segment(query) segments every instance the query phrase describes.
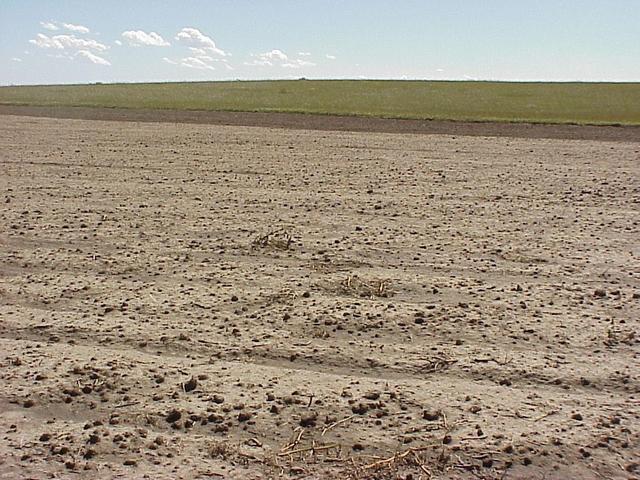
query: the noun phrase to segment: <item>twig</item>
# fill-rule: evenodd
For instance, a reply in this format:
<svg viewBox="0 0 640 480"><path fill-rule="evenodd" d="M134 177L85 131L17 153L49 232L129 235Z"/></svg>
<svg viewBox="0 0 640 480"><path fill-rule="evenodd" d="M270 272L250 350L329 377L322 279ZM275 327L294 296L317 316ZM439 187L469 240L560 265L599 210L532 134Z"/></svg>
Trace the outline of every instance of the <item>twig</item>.
<svg viewBox="0 0 640 480"><path fill-rule="evenodd" d="M332 444L328 445L318 446L313 446L305 447L294 450L287 452L282 452L277 455L279 456L286 456L304 452L309 451L319 451L326 450L334 448L338 448L340 446L337 444Z"/></svg>
<svg viewBox="0 0 640 480"><path fill-rule="evenodd" d="M136 402L132 402L118 405L114 406L114 408L122 408L139 404L140 403L142 403L139 401L134 401Z"/></svg>
<svg viewBox="0 0 640 480"><path fill-rule="evenodd" d="M285 452L285 451L295 447L300 441L301 438L305 431L304 429L301 429L296 439L281 449L281 452Z"/></svg>
<svg viewBox="0 0 640 480"><path fill-rule="evenodd" d="M321 434L321 436L323 436L330 430L334 428L339 425L344 423L355 417L355 415L351 415L351 416L335 422L328 426L324 428Z"/></svg>
<svg viewBox="0 0 640 480"><path fill-rule="evenodd" d="M434 444L429 446L409 448L409 449L402 453L397 453L393 456L386 459L383 459L370 464L363 467L364 470L376 468L382 466L389 466L400 460L405 458L412 453L427 450L433 448Z"/></svg>
<svg viewBox="0 0 640 480"><path fill-rule="evenodd" d="M553 410L543 415L538 417L533 420L535 422L537 422L545 418L555 414L558 413L558 410Z"/></svg>
<svg viewBox="0 0 640 480"><path fill-rule="evenodd" d="M414 459L416 463L419 467L428 477L429 478L431 478L432 474L431 471L429 471L419 459L416 452L414 452Z"/></svg>
<svg viewBox="0 0 640 480"><path fill-rule="evenodd" d="M248 445L257 446L255 447L260 447L264 446L262 444L259 440L254 437L251 438L245 442Z"/></svg>

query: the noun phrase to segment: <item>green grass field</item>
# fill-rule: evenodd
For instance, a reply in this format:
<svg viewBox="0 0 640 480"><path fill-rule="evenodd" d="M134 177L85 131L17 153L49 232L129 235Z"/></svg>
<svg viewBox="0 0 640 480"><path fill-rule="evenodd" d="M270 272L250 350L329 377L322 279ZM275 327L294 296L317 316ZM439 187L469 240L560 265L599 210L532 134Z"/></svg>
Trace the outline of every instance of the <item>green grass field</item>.
<svg viewBox="0 0 640 480"><path fill-rule="evenodd" d="M289 81L247 81L184 83L106 84L53 86L13 86L0 88L0 104L20 105L205 110L233 111L290 112L421 119L596 124L640 125L640 83L539 83L330 80L315 81L293 80Z"/></svg>

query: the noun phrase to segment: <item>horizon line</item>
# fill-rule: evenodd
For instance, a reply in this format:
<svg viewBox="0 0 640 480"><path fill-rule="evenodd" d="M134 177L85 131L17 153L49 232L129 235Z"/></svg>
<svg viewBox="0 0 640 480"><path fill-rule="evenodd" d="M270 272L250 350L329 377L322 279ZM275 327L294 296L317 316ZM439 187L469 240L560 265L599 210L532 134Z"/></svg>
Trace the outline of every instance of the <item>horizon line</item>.
<svg viewBox="0 0 640 480"><path fill-rule="evenodd" d="M215 80L158 80L124 81L119 80L111 81L78 82L62 83L42 83L0 84L0 88L23 87L41 87L74 86L119 85L154 84L208 83L261 82L286 82L309 81L348 81L365 82L369 81L408 82L453 83L494 83L517 84L640 84L640 80L579 80L573 79L569 80L513 80L491 79L439 79L417 78L317 78L300 77L296 78L269 78L257 79L239 78Z"/></svg>

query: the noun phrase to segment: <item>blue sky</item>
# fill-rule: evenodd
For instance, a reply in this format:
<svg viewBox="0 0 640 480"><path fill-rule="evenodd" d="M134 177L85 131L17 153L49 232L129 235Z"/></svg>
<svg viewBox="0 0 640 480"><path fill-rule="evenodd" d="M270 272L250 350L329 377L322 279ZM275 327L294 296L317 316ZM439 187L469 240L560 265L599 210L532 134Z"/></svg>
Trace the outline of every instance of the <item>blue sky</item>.
<svg viewBox="0 0 640 480"><path fill-rule="evenodd" d="M0 0L0 84L38 84L61 83L292 78L363 78L640 81L640 0L355 0L127 0L39 0Z"/></svg>

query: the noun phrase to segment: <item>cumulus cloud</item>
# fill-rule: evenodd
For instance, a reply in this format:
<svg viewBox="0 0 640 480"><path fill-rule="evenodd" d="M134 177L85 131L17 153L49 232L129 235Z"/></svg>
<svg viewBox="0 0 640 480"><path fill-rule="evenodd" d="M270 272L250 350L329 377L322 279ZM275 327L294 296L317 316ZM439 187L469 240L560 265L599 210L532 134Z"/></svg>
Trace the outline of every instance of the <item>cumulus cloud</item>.
<svg viewBox="0 0 640 480"><path fill-rule="evenodd" d="M87 50L79 50L76 54L76 56L80 56L86 59L95 64L109 66L112 64L104 58L94 54Z"/></svg>
<svg viewBox="0 0 640 480"><path fill-rule="evenodd" d="M40 22L40 24L43 28L47 30L54 31L59 30L59 28L55 23L51 22Z"/></svg>
<svg viewBox="0 0 640 480"><path fill-rule="evenodd" d="M38 23L40 23L41 27L47 30L54 31L61 30L59 29L63 28L69 31L81 34L86 34L90 33L90 29L86 26L60 22L56 21L42 21Z"/></svg>
<svg viewBox="0 0 640 480"><path fill-rule="evenodd" d="M263 53L258 55L259 58L267 60L282 60L284 61L288 59L288 57L285 53L280 50L276 49L272 50L273 51Z"/></svg>
<svg viewBox="0 0 640 480"><path fill-rule="evenodd" d="M248 62L244 62L245 65L252 66L273 66L276 64L288 61L289 57L282 51L278 49L274 49L267 52L256 54L251 54L251 57L255 57L252 61Z"/></svg>
<svg viewBox="0 0 640 480"><path fill-rule="evenodd" d="M253 60L244 63L244 65L251 66L279 66L283 68L296 69L307 67L316 66L316 63L300 58L291 58L284 52L278 49L274 49L270 51L258 54L252 54ZM298 55L303 57L305 52L299 52Z"/></svg>
<svg viewBox="0 0 640 480"><path fill-rule="evenodd" d="M163 57L163 59L162 60L167 63L172 65L176 65L179 63L167 57Z"/></svg>
<svg viewBox="0 0 640 480"><path fill-rule="evenodd" d="M116 40L115 39L114 44L118 46L122 46L123 45L121 41L120 40Z"/></svg>
<svg viewBox="0 0 640 480"><path fill-rule="evenodd" d="M189 50L196 56L202 56L207 55L207 51L201 48L193 47L189 47Z"/></svg>
<svg viewBox="0 0 640 480"><path fill-rule="evenodd" d="M330 60L335 60L337 57L333 55L329 54L326 54L325 57Z"/></svg>
<svg viewBox="0 0 640 480"><path fill-rule="evenodd" d="M11 60L15 62L22 62L22 59L18 57L12 57Z"/></svg>
<svg viewBox="0 0 640 480"><path fill-rule="evenodd" d="M298 55L301 56L309 56L312 54L309 52L298 52Z"/></svg>
<svg viewBox="0 0 640 480"><path fill-rule="evenodd" d="M216 46L215 41L195 28L185 27L180 30L175 37L176 40L183 43L219 56L228 56L229 54Z"/></svg>
<svg viewBox="0 0 640 480"><path fill-rule="evenodd" d="M74 49L90 49L98 51L104 51L108 49L106 45L91 39L86 39L78 38L74 35L57 35L50 37L44 34L38 33L35 39L30 39L29 42L40 48L63 50L67 48Z"/></svg>
<svg viewBox="0 0 640 480"><path fill-rule="evenodd" d="M215 70L215 68L202 59L195 57L186 57L181 60L181 65L185 67L203 70Z"/></svg>
<svg viewBox="0 0 640 480"><path fill-rule="evenodd" d="M78 25L67 23L62 23L62 25L65 29L82 34L86 34L90 32L90 29L82 25Z"/></svg>
<svg viewBox="0 0 640 480"><path fill-rule="evenodd" d="M316 66L316 63L300 59L294 59L282 64L283 69L284 68L298 69L307 66L311 67L312 66Z"/></svg>
<svg viewBox="0 0 640 480"><path fill-rule="evenodd" d="M135 31L126 31L122 33L122 37L126 39L131 46L155 46L162 47L171 45L161 36L153 31L148 33L140 30Z"/></svg>

